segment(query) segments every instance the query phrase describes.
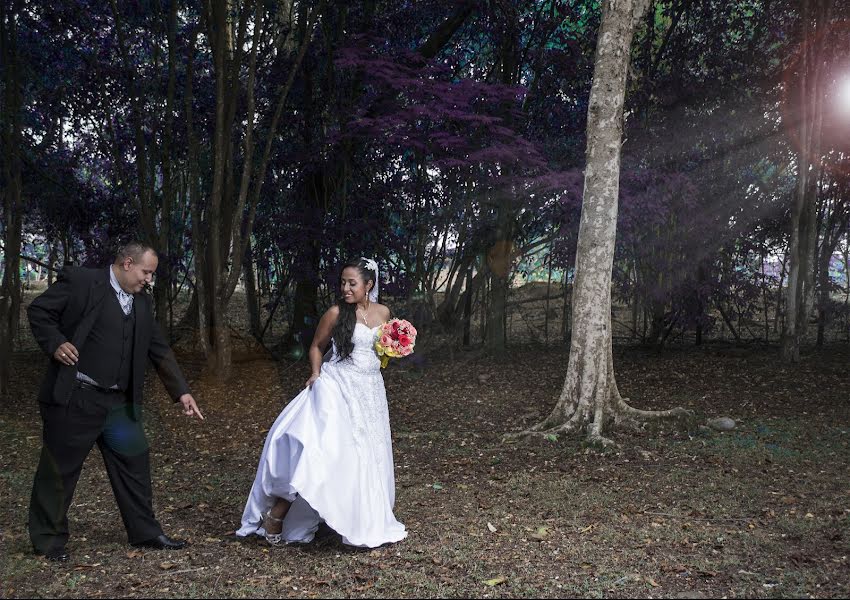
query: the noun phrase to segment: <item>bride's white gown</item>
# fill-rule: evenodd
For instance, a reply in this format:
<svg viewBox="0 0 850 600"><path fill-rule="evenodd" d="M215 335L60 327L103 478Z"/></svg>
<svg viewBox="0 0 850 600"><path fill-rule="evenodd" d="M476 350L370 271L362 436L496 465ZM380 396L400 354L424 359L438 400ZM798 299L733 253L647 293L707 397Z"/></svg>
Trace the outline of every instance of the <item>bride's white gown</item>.
<svg viewBox="0 0 850 600"><path fill-rule="evenodd" d="M289 542L310 542L322 520L342 536L344 543L356 546L373 547L403 539L407 534L404 526L394 517L395 485L389 418L385 388L380 369L380 360L374 348L376 329L357 323L353 335L354 349L349 359L338 362L335 350L330 361L323 363L320 376L311 387L302 391L282 411L267 435L256 476L237 535L263 534L262 514L271 508L278 497L293 501L283 523L284 538Z"/></svg>

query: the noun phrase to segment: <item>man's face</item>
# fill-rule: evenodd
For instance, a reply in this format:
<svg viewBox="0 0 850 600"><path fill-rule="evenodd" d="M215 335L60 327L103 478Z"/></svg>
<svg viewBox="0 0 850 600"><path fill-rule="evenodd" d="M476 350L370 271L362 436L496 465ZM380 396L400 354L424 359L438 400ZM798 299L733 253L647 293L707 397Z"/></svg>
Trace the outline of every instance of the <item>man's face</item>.
<svg viewBox="0 0 850 600"><path fill-rule="evenodd" d="M142 291L145 285L149 285L152 281L153 277L158 265L158 258L154 252L148 250L137 261L131 257L126 257L120 266L119 273L119 282L124 290L130 293L138 293Z"/></svg>

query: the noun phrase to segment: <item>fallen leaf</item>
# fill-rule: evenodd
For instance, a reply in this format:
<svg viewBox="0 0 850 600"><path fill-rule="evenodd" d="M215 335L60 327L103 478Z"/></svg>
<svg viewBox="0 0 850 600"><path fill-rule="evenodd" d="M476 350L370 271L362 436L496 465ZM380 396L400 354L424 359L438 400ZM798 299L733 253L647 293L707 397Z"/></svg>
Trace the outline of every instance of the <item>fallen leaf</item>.
<svg viewBox="0 0 850 600"><path fill-rule="evenodd" d="M507 577L503 576L499 576L494 578L486 580L483 582L485 585L493 587L504 583L507 581Z"/></svg>
<svg viewBox="0 0 850 600"><path fill-rule="evenodd" d="M174 563L166 562L164 562L159 564L159 568L163 570L169 570L175 568L177 565Z"/></svg>
<svg viewBox="0 0 850 600"><path fill-rule="evenodd" d="M495 533L497 530L497 528L489 522L487 522L487 527L490 532Z"/></svg>
<svg viewBox="0 0 850 600"><path fill-rule="evenodd" d="M131 550L126 553L126 557L131 559L133 558L137 558L145 555L144 554L143 552L138 550Z"/></svg>

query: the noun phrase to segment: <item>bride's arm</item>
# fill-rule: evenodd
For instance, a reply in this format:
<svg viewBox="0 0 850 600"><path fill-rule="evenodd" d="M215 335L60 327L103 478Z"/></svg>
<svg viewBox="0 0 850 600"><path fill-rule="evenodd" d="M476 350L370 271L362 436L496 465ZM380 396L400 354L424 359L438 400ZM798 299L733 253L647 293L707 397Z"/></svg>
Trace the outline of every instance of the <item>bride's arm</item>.
<svg viewBox="0 0 850 600"><path fill-rule="evenodd" d="M336 323L339 314L339 310L338 306L332 306L321 318L318 325L308 353L311 369L311 378L306 382L306 386L310 386L319 377L325 348L330 340L333 328Z"/></svg>

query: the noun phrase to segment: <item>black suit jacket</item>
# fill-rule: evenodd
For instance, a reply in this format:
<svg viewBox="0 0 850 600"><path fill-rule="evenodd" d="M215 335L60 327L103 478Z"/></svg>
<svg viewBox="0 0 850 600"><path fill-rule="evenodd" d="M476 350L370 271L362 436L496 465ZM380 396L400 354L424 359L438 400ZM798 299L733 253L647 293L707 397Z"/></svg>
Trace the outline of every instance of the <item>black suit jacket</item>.
<svg viewBox="0 0 850 600"><path fill-rule="evenodd" d="M28 309L28 316L35 339L51 360L39 394L39 401L46 404L67 405L71 396L77 373L76 365L66 366L53 359L53 354L62 343L70 341L82 356L86 351L86 342L92 327L98 318L108 294L114 294L107 268L97 269L66 267L59 273L57 281L31 303ZM137 418L142 400L145 374L148 358L152 362L170 395L176 402L182 394L189 393L189 387L170 348L153 316L151 299L144 293L134 294L135 320L134 343L130 398Z"/></svg>

